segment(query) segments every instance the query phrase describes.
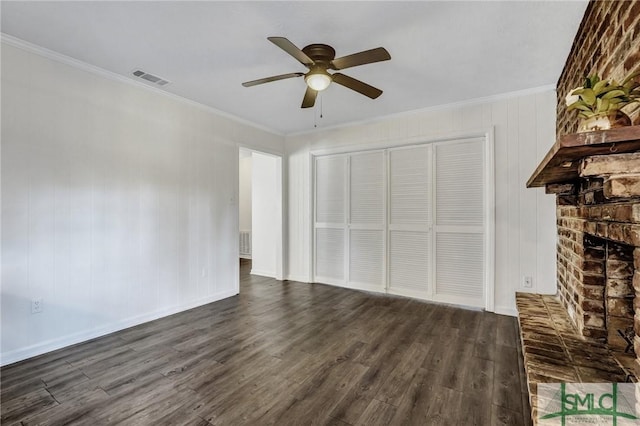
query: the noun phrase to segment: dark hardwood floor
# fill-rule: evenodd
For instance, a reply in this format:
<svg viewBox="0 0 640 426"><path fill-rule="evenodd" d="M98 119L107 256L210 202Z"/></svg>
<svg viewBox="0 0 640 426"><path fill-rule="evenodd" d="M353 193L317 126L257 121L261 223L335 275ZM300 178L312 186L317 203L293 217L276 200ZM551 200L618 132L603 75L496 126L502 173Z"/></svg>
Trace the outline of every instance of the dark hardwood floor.
<svg viewBox="0 0 640 426"><path fill-rule="evenodd" d="M152 425L308 425L530 425L529 410L517 341L517 323L515 318L417 301L411 299L370 294L328 286L277 281L249 275L249 262L241 264L241 295L1 368L1 424Z"/></svg>

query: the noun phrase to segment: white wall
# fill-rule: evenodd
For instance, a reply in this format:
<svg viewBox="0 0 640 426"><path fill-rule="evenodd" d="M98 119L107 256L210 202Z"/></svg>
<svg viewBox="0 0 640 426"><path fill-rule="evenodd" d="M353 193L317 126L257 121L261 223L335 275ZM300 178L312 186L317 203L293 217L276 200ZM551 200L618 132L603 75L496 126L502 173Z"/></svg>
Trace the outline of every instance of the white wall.
<svg viewBox="0 0 640 426"><path fill-rule="evenodd" d="M252 155L251 151L240 149L239 168L239 227L241 231L251 231L252 227Z"/></svg>
<svg viewBox="0 0 640 426"><path fill-rule="evenodd" d="M238 290L238 148L236 143L277 151L282 149L282 138L183 101L70 65L68 59L53 60L2 42L2 155L1 162L2 215L1 362L5 364L155 318L236 294ZM43 298L43 313L31 314L30 306L32 298Z"/></svg>
<svg viewBox="0 0 640 426"><path fill-rule="evenodd" d="M282 232L282 197L281 193L282 183L281 172L282 160L274 156L253 152L252 157L252 205L253 209L252 220L252 274L272 277L282 279L282 271L280 254L282 243L281 236Z"/></svg>
<svg viewBox="0 0 640 426"><path fill-rule="evenodd" d="M548 90L507 95L497 98L403 114L372 122L286 137L288 184L288 269L285 275L290 280L307 281L311 280L310 259L310 151L350 146L359 149L374 144L388 146L494 129L496 175L495 280L495 310L500 313L515 314L514 291L526 291L522 286L522 276L532 276L534 287L528 291L555 294L555 198L544 194L544 189L527 189L525 183L555 139L555 116L556 98L554 90Z"/></svg>

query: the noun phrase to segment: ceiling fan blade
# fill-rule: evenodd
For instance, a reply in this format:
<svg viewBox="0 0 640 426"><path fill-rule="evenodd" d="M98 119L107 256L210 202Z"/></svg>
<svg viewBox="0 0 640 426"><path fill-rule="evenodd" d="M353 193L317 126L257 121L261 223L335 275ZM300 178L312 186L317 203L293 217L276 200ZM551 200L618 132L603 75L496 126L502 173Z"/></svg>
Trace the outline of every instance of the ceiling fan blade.
<svg viewBox="0 0 640 426"><path fill-rule="evenodd" d="M315 64L314 61L301 50L285 37L268 37L268 40L275 44L296 59L301 63L306 66L310 68Z"/></svg>
<svg viewBox="0 0 640 426"><path fill-rule="evenodd" d="M242 83L242 86L249 87L270 82L291 78L303 76L305 74L298 72L296 73L291 73L274 76L260 79Z"/></svg>
<svg viewBox="0 0 640 426"><path fill-rule="evenodd" d="M340 70L356 66L388 60L392 59L387 50L381 47L376 48L335 59L330 63L330 68L336 70Z"/></svg>
<svg viewBox="0 0 640 426"><path fill-rule="evenodd" d="M372 99L375 99L381 95L383 91L367 84L361 81L343 74L339 73L332 74L333 82L342 85L350 89L360 93Z"/></svg>
<svg viewBox="0 0 640 426"><path fill-rule="evenodd" d="M306 108L313 107L318 93L317 91L312 89L309 87L307 87L303 100L301 107L302 108Z"/></svg>

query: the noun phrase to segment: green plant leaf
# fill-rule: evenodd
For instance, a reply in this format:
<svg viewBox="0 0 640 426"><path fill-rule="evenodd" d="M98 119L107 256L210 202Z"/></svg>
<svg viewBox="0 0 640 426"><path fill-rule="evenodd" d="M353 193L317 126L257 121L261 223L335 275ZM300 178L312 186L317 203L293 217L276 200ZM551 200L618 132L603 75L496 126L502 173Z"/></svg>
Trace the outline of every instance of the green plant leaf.
<svg viewBox="0 0 640 426"><path fill-rule="evenodd" d="M605 99L610 99L622 96L626 95L624 94L626 93L622 90L618 89L614 90L612 90L606 93L603 97Z"/></svg>
<svg viewBox="0 0 640 426"><path fill-rule="evenodd" d="M591 108L590 108L583 103L583 101L577 101L567 107L567 111L572 111L570 110L578 109L584 111L591 111Z"/></svg>
<svg viewBox="0 0 640 426"><path fill-rule="evenodd" d="M632 80L636 77L640 76L640 71L638 71L630 74L624 79L622 84L625 85L625 83L626 83Z"/></svg>
<svg viewBox="0 0 640 426"><path fill-rule="evenodd" d="M603 95L611 91L615 90L619 90L616 86L610 85L608 85L608 86L602 89L597 95L599 97L603 97Z"/></svg>
<svg viewBox="0 0 640 426"><path fill-rule="evenodd" d="M580 94L580 96L584 102L588 105L594 105L596 97L594 92L593 90L588 88L584 90L582 94Z"/></svg>
<svg viewBox="0 0 640 426"><path fill-rule="evenodd" d="M606 80L601 80L593 86L593 90L596 96L597 96L607 91L606 89L609 84Z"/></svg>

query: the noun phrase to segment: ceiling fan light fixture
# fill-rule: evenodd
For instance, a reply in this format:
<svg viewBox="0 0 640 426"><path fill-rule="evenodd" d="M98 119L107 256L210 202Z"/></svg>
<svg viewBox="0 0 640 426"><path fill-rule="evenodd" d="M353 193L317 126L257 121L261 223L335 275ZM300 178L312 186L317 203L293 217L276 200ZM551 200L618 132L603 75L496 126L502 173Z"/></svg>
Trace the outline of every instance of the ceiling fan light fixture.
<svg viewBox="0 0 640 426"><path fill-rule="evenodd" d="M330 85L332 81L331 76L325 71L319 70L310 73L305 77L305 81L309 88L317 91L321 91L326 89Z"/></svg>

